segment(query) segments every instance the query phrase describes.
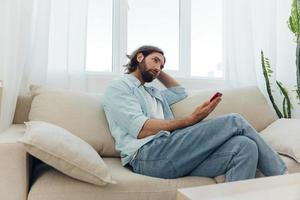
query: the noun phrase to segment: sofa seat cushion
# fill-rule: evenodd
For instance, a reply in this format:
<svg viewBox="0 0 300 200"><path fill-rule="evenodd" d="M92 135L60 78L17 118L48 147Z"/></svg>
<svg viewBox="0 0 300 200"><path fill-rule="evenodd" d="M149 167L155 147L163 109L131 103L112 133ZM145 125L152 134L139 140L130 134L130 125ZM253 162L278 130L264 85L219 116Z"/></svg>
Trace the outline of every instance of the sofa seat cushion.
<svg viewBox="0 0 300 200"><path fill-rule="evenodd" d="M113 179L117 181L116 185L109 185L102 187L82 182L67 176L48 166L42 165L37 168L34 173L34 181L29 193L28 200L41 200L39 199L47 200L54 199L75 200L90 199L88 200L99 199L115 199L130 200L155 199L159 200L162 199L167 200L176 199L176 192L177 188L214 184L216 183L213 179L202 177L186 177L175 179L162 179L135 174L128 169L123 167L119 158L104 158L104 160L111 172Z"/></svg>
<svg viewBox="0 0 300 200"><path fill-rule="evenodd" d="M296 161L289 157L282 155L280 155L280 156L285 163L288 169L288 172L291 173L299 173L300 171L300 164L296 162ZM218 176L214 178L217 183L224 183L225 181L225 176L223 175L219 175L221 176ZM256 178L259 178L264 177L264 176L258 169L256 173Z"/></svg>

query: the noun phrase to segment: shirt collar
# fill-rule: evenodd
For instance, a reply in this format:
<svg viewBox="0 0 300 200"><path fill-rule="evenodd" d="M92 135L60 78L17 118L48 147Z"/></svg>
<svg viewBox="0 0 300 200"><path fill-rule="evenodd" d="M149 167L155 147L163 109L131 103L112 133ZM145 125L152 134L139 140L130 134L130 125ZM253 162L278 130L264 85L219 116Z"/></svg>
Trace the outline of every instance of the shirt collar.
<svg viewBox="0 0 300 200"><path fill-rule="evenodd" d="M139 87L143 86L138 78L137 78L131 74L124 74L125 78L132 84L137 88L139 88ZM163 102L163 98L162 98L160 93L153 87L150 87L144 86L144 89L151 95L155 97L161 101Z"/></svg>
<svg viewBox="0 0 300 200"><path fill-rule="evenodd" d="M128 80L135 86L138 87L142 86L142 85L139 79L134 76L131 74L125 74L125 76L127 79Z"/></svg>

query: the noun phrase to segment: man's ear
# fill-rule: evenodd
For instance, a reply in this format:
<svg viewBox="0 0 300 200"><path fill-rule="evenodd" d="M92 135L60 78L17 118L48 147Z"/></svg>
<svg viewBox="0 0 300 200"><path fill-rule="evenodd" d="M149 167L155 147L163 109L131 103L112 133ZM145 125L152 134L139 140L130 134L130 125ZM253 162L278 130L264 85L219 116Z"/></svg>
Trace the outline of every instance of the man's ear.
<svg viewBox="0 0 300 200"><path fill-rule="evenodd" d="M139 63L143 61L144 57L145 56L141 53L140 52L137 56L137 60Z"/></svg>

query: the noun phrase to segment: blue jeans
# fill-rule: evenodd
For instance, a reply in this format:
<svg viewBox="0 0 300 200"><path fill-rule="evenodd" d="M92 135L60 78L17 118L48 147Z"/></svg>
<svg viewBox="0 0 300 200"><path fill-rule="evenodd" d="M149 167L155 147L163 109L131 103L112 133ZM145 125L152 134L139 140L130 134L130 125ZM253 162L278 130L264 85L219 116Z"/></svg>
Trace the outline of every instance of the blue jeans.
<svg viewBox="0 0 300 200"><path fill-rule="evenodd" d="M251 125L242 117L238 114L229 114L215 118L201 121L195 125L173 131L171 134L161 133L156 135L153 140L141 147L134 158L128 163L134 172L145 175L162 178L176 178L186 176L195 176L214 177L225 174L225 182L235 181L254 178L256 173L257 167L265 176L282 175L287 169L284 163L276 152L270 148Z"/></svg>

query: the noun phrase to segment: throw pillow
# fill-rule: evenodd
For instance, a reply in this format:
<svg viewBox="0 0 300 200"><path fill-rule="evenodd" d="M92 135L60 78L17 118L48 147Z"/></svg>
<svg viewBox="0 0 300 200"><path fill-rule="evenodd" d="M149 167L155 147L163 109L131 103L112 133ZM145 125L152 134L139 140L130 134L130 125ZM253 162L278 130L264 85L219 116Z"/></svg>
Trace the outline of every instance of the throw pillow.
<svg viewBox="0 0 300 200"><path fill-rule="evenodd" d="M18 141L24 144L25 148L29 153L65 174L77 179L98 185L105 185L108 183L115 183L112 179L110 174L106 165L98 153L87 143L78 137L66 130L60 127L50 123L39 121L31 121L29 122L25 122L26 126L26 130L24 136Z"/></svg>
<svg viewBox="0 0 300 200"><path fill-rule="evenodd" d="M293 158L296 162L300 163L300 120L298 119L278 119L270 125L267 128L260 132L264 140L276 151L280 154Z"/></svg>

